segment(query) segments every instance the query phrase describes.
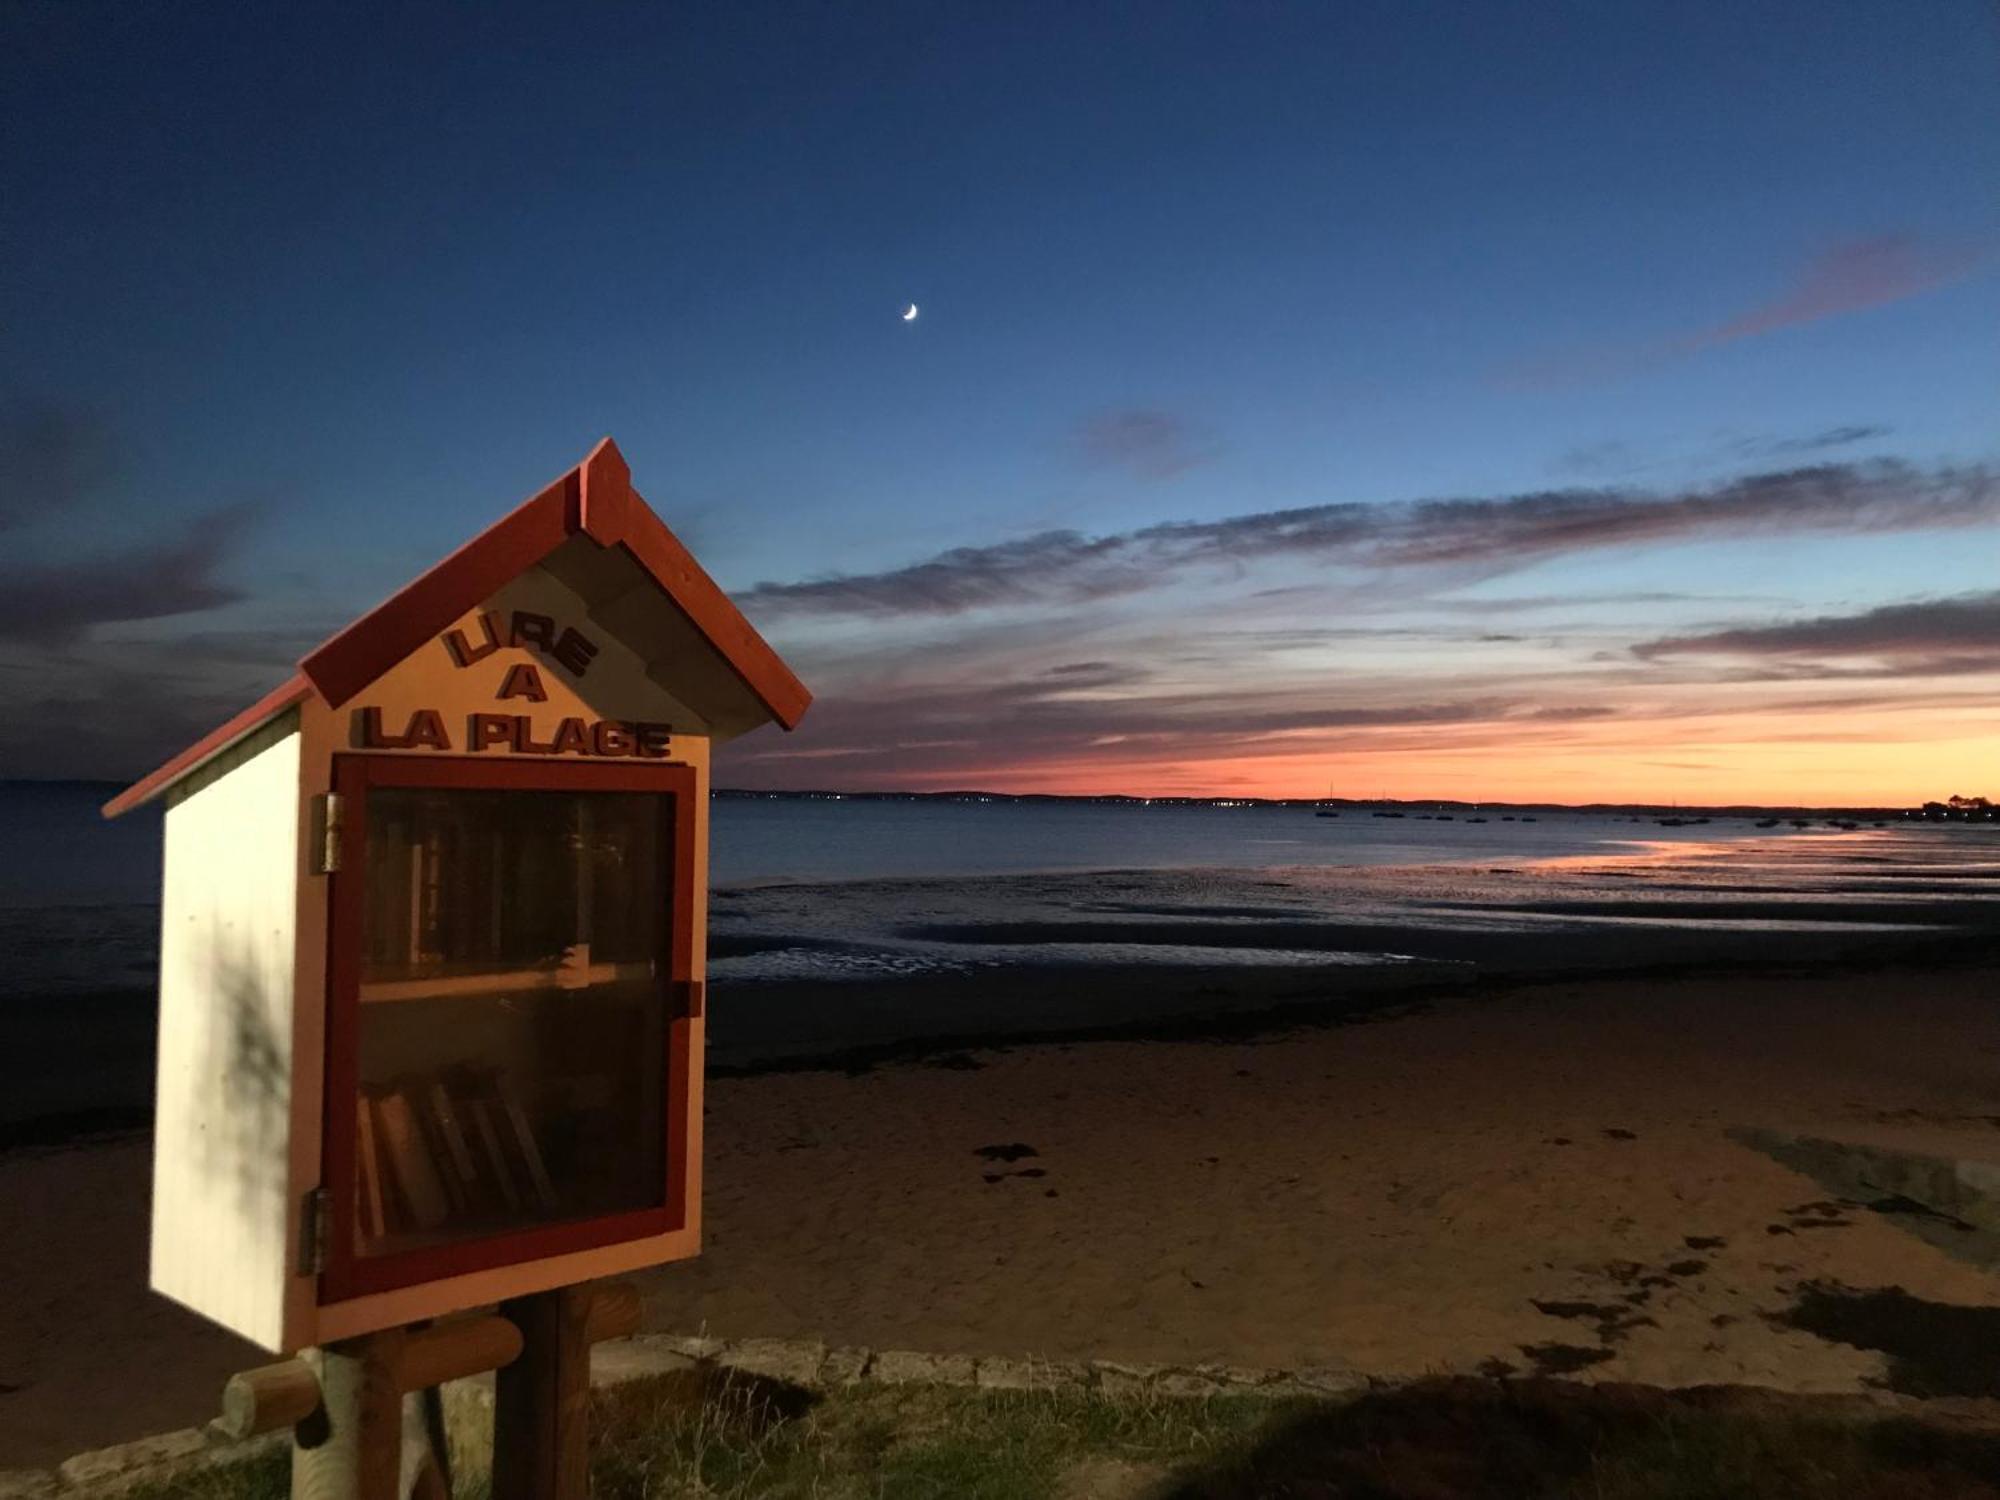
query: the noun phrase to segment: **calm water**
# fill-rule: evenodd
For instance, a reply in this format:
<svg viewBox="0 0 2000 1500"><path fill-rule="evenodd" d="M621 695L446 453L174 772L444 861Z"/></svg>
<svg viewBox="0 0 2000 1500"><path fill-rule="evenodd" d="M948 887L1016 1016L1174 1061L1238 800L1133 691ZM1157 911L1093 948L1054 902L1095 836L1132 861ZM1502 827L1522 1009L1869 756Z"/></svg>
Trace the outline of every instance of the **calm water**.
<svg viewBox="0 0 2000 1500"><path fill-rule="evenodd" d="M2000 828L1758 829L1743 818L1669 830L1650 818L1571 814L1389 819L1349 810L1336 820L1293 809L724 799L714 805L709 974L717 989L709 1042L718 1062L804 1055L925 1036L1049 1031L1262 1004L1297 980L1317 993L1475 973L1742 961L1837 962L1888 942L1933 943L1967 931L2000 932ZM0 783L0 1123L112 1106L139 1111L149 1096L161 822L151 809L108 824L96 810L113 788ZM9 1072L6 1058L53 1058L65 1065Z"/></svg>
<svg viewBox="0 0 2000 1500"><path fill-rule="evenodd" d="M1531 824L1486 813L1487 823L1381 818L1350 810L1334 820L1299 809L723 799L712 805L712 870L716 885L1089 870L1223 867L1419 865L1614 853L1643 841L1709 842L1756 833L1746 820L1721 820L1702 827L1662 830L1651 819L1543 813ZM103 785L0 783L0 909L155 903L161 868L159 814L152 807L106 823L96 810L117 788Z"/></svg>
<svg viewBox="0 0 2000 1500"><path fill-rule="evenodd" d="M1417 865L1545 858L1617 852L1645 839L1711 840L1754 833L1748 821L1733 820L1677 830L1659 828L1652 820L1544 813L1528 824L1489 812L1483 825L1458 812L1450 822L1377 818L1362 810L1322 819L1305 809L1055 804L722 800L713 804L713 879L717 885L782 880L821 882L848 879L1009 874L1082 870Z"/></svg>
<svg viewBox="0 0 2000 1500"><path fill-rule="evenodd" d="M1543 813L1530 823L1492 812L1482 824L1461 811L1450 821L1374 817L1364 810L1322 819L1305 809L724 799L713 804L713 880L718 889L750 891L886 880L985 880L1089 871L1324 870L1443 866L1473 871L1567 858L1609 858L1661 848L1713 849L1840 839L1831 829L1760 831L1740 818L1674 830L1624 816ZM0 783L0 998L151 987L156 946L161 817L151 808L107 824L97 808L114 789L98 784ZM717 911L716 931L727 934L740 913L779 911L768 902ZM829 976L846 970L824 944L805 965ZM806 902L793 916L799 927L810 926L813 910L837 904L829 897ZM884 922L908 900L888 891ZM1923 839L1927 831L1896 829L1883 837Z"/></svg>

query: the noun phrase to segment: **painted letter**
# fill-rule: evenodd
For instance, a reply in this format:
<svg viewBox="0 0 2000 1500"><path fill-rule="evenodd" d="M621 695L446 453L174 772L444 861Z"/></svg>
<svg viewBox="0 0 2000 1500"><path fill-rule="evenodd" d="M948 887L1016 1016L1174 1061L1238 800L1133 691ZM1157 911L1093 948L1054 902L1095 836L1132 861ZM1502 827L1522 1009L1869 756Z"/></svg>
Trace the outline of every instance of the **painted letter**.
<svg viewBox="0 0 2000 1500"><path fill-rule="evenodd" d="M548 697L537 668L532 663L519 663L510 667L497 695L497 699L504 700L514 697L524 697L534 702L546 702Z"/></svg>
<svg viewBox="0 0 2000 1500"><path fill-rule="evenodd" d="M623 757L635 754L635 742L627 727L618 721L600 720L593 727L592 734L595 754L604 757Z"/></svg>
<svg viewBox="0 0 2000 1500"><path fill-rule="evenodd" d="M382 728L381 711L380 707L365 707L358 710L355 721L355 738L359 749L391 749L404 748L408 741L387 736Z"/></svg>
<svg viewBox="0 0 2000 1500"><path fill-rule="evenodd" d="M478 648L470 646L461 630L453 629L444 636L444 643L456 665L462 668L470 665L493 653L499 646L498 616L491 612L485 612L478 616L485 640Z"/></svg>
<svg viewBox="0 0 2000 1500"><path fill-rule="evenodd" d="M590 753L590 741L583 720L572 717L566 717L560 721L553 744L556 754L572 753L586 755Z"/></svg>
<svg viewBox="0 0 2000 1500"><path fill-rule="evenodd" d="M546 652L552 649L555 631L554 621L548 616L517 610L512 616L512 626L509 644L515 646L531 644Z"/></svg>
<svg viewBox="0 0 2000 1500"><path fill-rule="evenodd" d="M640 721L633 725L637 746L636 755L645 758L664 758L669 754L671 726L664 723Z"/></svg>
<svg viewBox="0 0 2000 1500"><path fill-rule="evenodd" d="M550 653L557 662L577 677L582 676L599 649L595 644L571 628L564 628Z"/></svg>
<svg viewBox="0 0 2000 1500"><path fill-rule="evenodd" d="M468 739L469 749L476 752L486 749L495 744L506 743L511 735L515 721L510 715L475 713L470 716Z"/></svg>
<svg viewBox="0 0 2000 1500"><path fill-rule="evenodd" d="M413 712L403 742L411 748L426 748L448 752L452 747L441 715L437 710L425 709Z"/></svg>

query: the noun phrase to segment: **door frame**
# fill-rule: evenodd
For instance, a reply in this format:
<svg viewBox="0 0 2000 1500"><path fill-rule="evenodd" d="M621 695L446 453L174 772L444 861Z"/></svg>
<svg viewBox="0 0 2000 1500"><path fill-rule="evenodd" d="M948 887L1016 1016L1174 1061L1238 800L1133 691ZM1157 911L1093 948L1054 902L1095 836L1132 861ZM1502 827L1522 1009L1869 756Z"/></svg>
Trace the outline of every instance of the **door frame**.
<svg viewBox="0 0 2000 1500"><path fill-rule="evenodd" d="M329 880L322 1181L330 1197L319 1297L322 1305L680 1230L689 1223L687 1193L694 1122L690 1117L695 903L696 771L681 762L603 764L517 759L346 753L333 756L332 792L341 798L336 867ZM367 794L371 787L576 792L638 792L662 796L672 832L662 851L671 883L662 996L667 1006L664 1109L666 1183L661 1206L546 1225L374 1257L354 1255L359 1196L355 1109L359 1088L360 948L366 869Z"/></svg>

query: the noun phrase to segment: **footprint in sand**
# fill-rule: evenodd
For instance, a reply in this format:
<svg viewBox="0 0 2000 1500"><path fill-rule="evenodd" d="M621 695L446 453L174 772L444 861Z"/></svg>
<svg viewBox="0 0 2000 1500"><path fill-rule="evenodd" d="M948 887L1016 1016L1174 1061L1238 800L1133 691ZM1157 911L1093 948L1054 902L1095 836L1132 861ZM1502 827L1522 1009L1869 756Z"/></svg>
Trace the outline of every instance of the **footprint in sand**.
<svg viewBox="0 0 2000 1500"><path fill-rule="evenodd" d="M1783 1212L1792 1229L1817 1229L1850 1227L1853 1221L1843 1215L1849 1210L1862 1206L1849 1200L1808 1202Z"/></svg>
<svg viewBox="0 0 2000 1500"><path fill-rule="evenodd" d="M1013 1142L976 1147L973 1154L983 1160L1010 1163L1018 1160L1037 1157L1040 1153L1033 1147L1025 1143Z"/></svg>
<svg viewBox="0 0 2000 1500"><path fill-rule="evenodd" d="M1039 1156L1037 1149L1021 1141L974 1148L974 1155L986 1161L996 1163L1010 1163ZM1010 1177L1037 1179L1047 1176L1046 1168L1029 1167L1010 1172L1001 1171L982 1173L982 1180L990 1186Z"/></svg>

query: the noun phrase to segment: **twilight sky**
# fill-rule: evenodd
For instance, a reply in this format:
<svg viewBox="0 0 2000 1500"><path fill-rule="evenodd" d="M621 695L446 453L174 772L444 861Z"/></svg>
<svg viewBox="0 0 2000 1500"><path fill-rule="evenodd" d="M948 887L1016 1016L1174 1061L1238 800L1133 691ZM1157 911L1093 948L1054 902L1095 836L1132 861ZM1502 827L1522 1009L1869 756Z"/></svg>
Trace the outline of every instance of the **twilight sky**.
<svg viewBox="0 0 2000 1500"><path fill-rule="evenodd" d="M135 775L278 681L305 650L613 434L643 491L819 696L799 733L759 732L720 757L720 784L1597 800L1893 802L2000 790L2000 28L1988 3L1142 4L204 6L10 0L0 36L0 775Z"/></svg>

